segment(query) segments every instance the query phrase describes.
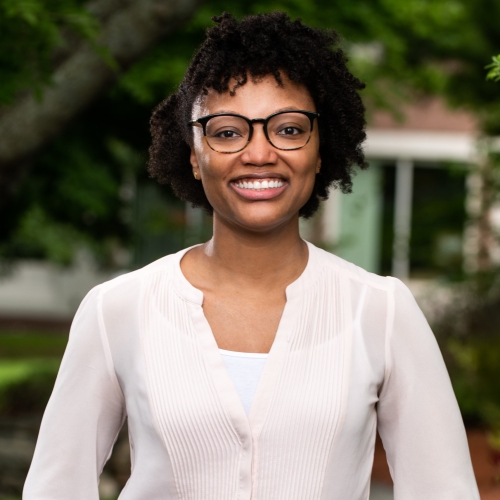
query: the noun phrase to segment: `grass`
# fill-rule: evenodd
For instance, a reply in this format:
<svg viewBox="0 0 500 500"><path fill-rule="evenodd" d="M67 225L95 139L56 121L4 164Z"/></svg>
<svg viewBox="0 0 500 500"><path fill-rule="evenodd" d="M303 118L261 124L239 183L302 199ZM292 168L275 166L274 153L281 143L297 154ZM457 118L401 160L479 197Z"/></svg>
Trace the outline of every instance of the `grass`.
<svg viewBox="0 0 500 500"><path fill-rule="evenodd" d="M0 392L4 388L28 379L40 373L53 372L57 371L61 360L57 359L32 359L10 360L0 359Z"/></svg>
<svg viewBox="0 0 500 500"><path fill-rule="evenodd" d="M0 360L7 359L62 358L68 339L67 335L53 334L45 332L27 331L21 331L17 332L11 331L0 331Z"/></svg>
<svg viewBox="0 0 500 500"><path fill-rule="evenodd" d="M0 331L0 415L14 415L27 412L38 411L43 411L51 392L67 341L67 336L35 331Z"/></svg>
<svg viewBox="0 0 500 500"><path fill-rule="evenodd" d="M43 412L52 391L60 362L58 358L40 359L8 360L0 360L0 416L13 416L22 414Z"/></svg>

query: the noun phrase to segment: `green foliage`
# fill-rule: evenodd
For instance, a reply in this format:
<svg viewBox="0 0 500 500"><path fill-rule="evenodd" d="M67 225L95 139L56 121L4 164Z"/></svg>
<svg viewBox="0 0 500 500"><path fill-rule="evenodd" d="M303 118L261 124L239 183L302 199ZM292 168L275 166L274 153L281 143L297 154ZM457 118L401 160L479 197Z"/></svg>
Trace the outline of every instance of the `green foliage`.
<svg viewBox="0 0 500 500"><path fill-rule="evenodd" d="M30 256L36 255L61 264L70 264L78 245L83 240L82 236L73 226L53 220L38 204L35 204L23 214L9 244L11 246L7 250L14 255L21 255L25 253Z"/></svg>
<svg viewBox="0 0 500 500"><path fill-rule="evenodd" d="M455 393L465 420L471 422L482 422L494 431L500 431L500 337L486 338L471 336L464 339L452 339L447 343L446 348L451 355L452 361L449 366Z"/></svg>
<svg viewBox="0 0 500 500"><path fill-rule="evenodd" d="M47 403L53 388L59 366L59 359L35 359L33 360L5 361L0 361L0 415L18 415L24 413L43 412Z"/></svg>
<svg viewBox="0 0 500 500"><path fill-rule="evenodd" d="M72 34L88 40L94 40L98 30L98 24L94 17L85 9L80 0L0 0L0 61L1 75L0 82L0 105L7 105L12 103L19 92L27 89L35 91L40 97L44 85L49 84L52 72L54 49L64 50L66 43L65 34Z"/></svg>
<svg viewBox="0 0 500 500"><path fill-rule="evenodd" d="M211 0L202 6L187 26L165 41L148 56L132 68L123 77L117 87L134 99L150 104L157 102L174 89L179 82L195 48L202 40L206 28L212 25L211 17L226 10L239 17L248 14L278 10L286 11L292 17L299 17L311 25L337 29L344 37L343 45L348 50L352 71L368 84L364 97L373 106L395 110L402 100L414 97L415 92L439 93L445 96L451 104L470 108L482 117L485 130L493 132L500 130L500 100L496 92L483 79L484 60L500 45L497 23L492 21L500 16L500 2L492 4L486 0L409 0L403 3L398 0L379 0L358 2L285 0L266 3L256 2L235 3L227 0Z"/></svg>
<svg viewBox="0 0 500 500"><path fill-rule="evenodd" d="M489 71L487 75L487 79L497 82L500 82L500 55L497 55L492 57L492 62L484 68L489 69Z"/></svg>
<svg viewBox="0 0 500 500"><path fill-rule="evenodd" d="M207 0L190 21L164 40L122 74L115 86L92 106L36 159L32 169L7 206L9 217L0 219L0 258L33 257L64 263L70 262L77 246L88 245L105 265L116 265L117 249L136 249L136 263L143 262L163 249L173 250L183 245L181 207L166 188L160 188L166 203L160 211L156 210L155 223L144 223L143 199L156 196L143 187L148 181L144 169L149 143L148 122L152 107L176 88L196 48L204 38L206 28L213 24L209 17L228 11L239 17L247 14L283 10L311 25L337 29L344 37L342 44L348 51L352 71L368 84L362 95L371 108L382 107L396 110L403 99L411 99L419 92L443 94L453 105L467 107L478 114L487 133L500 133L500 99L496 86L484 80L484 61L499 49L500 39L497 20L500 16L500 3L483 0L379 0L348 2L325 0L284 0L236 2L227 0ZM67 31L94 41L98 23L84 9L83 0L0 0L0 104L10 102L20 90L43 88L50 80L51 71L59 59L53 55L68 49ZM161 240L154 236L156 251L145 250L148 228L155 227L171 233Z"/></svg>
<svg viewBox="0 0 500 500"><path fill-rule="evenodd" d="M477 273L460 285L460 292L446 312L432 327L440 343L464 420L470 424L484 424L491 432L492 445L500 430L500 273L498 269L488 272Z"/></svg>
<svg viewBox="0 0 500 500"><path fill-rule="evenodd" d="M114 92L122 91L139 103L145 105L154 105L162 98L173 92L181 80L186 69L192 50L191 44L181 43L177 40L172 43L165 42L156 48L121 77Z"/></svg>
<svg viewBox="0 0 500 500"><path fill-rule="evenodd" d="M9 235L1 239L0 254L6 260L20 257L46 259L62 264L70 264L77 249L83 246L90 248L103 264L113 266L113 253L117 241L127 242L127 208L130 203L122 189L128 172L137 165L138 161L129 145L122 151L117 149L117 141L112 138L101 137L99 127L92 127L94 132L77 127L65 134L40 156L36 166L25 180L22 189L13 196L10 209L12 218L3 218L0 222L0 234Z"/></svg>
<svg viewBox="0 0 500 500"><path fill-rule="evenodd" d="M24 413L43 412L50 396L54 385L56 376L67 341L67 336L34 331L18 332L2 331L0 335L0 416L8 416L19 415Z"/></svg>

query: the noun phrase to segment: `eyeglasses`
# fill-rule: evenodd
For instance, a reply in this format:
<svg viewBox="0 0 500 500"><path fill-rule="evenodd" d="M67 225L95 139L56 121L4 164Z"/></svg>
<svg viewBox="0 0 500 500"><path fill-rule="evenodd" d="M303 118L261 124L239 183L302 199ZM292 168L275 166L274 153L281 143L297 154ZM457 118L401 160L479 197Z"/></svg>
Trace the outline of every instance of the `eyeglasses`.
<svg viewBox="0 0 500 500"><path fill-rule="evenodd" d="M244 149L252 139L255 123L262 123L265 136L269 143L276 148L282 150L295 150L304 147L309 141L312 135L314 119L319 117L319 113L301 110L293 111L283 111L272 114L266 118L250 119L241 115L230 113L211 114L189 122L191 126L202 127L205 139L209 147L216 152L225 153L235 153Z"/></svg>

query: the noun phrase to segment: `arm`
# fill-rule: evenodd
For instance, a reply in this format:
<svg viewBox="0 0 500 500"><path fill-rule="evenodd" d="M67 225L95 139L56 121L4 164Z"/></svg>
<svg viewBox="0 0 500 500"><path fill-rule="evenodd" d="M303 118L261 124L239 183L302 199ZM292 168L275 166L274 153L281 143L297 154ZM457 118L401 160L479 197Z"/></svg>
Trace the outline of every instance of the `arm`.
<svg viewBox="0 0 500 500"><path fill-rule="evenodd" d="M395 500L480 500L473 471L463 422L445 365L435 338L426 320L407 287L398 280L394 279L393 295L389 297L386 348L386 373L378 404L378 427L387 455L389 466L394 483Z"/></svg>
<svg viewBox="0 0 500 500"><path fill-rule="evenodd" d="M112 448L125 417L124 400L113 368L105 331L102 323L100 310L101 302L100 290L97 286L85 298L78 309L72 325L68 343L51 397L44 414L34 456L23 491L23 500L99 500L98 485L100 473L111 452Z"/></svg>

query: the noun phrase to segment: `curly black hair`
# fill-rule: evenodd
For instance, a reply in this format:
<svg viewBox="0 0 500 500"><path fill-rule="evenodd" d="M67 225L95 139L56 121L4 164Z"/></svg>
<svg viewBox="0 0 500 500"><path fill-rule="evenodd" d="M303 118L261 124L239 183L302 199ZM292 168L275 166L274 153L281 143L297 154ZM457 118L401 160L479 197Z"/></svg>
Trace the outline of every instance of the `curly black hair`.
<svg viewBox="0 0 500 500"><path fill-rule="evenodd" d="M340 38L336 30L324 30L306 26L299 20L292 21L283 11L248 16L239 21L227 13L212 18L218 25L208 29L206 39L194 56L177 91L157 106L152 115L150 123L152 137L148 172L161 183L170 184L175 194L184 201L203 208L212 215L213 210L203 190L202 183L194 179L189 159L192 140L192 129L188 125L195 100L212 89L220 93L228 91L232 94L250 78L255 81L267 75L273 75L279 85L283 86L281 74L285 73L291 81L304 85L308 89L319 113L320 152L322 166L309 199L299 212L300 217L309 218L318 209L320 201L327 199L329 186L334 185L346 193L351 191L353 167L367 168L361 145L365 138L364 106L358 93L365 85L351 74L346 67L347 58L340 46ZM232 79L237 82L230 90L229 85Z"/></svg>

